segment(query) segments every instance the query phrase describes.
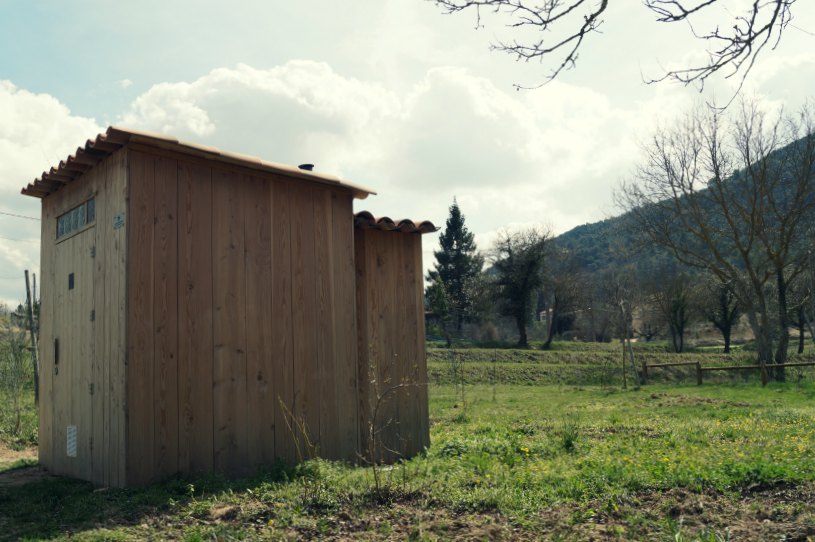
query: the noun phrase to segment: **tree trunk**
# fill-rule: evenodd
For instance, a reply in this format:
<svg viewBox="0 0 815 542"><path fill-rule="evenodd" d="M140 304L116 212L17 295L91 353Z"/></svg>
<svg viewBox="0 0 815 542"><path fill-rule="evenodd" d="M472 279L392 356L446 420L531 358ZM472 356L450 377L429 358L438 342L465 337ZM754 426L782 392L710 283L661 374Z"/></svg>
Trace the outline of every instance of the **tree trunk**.
<svg viewBox="0 0 815 542"><path fill-rule="evenodd" d="M555 321L557 316L557 297L555 297L553 304L552 302L551 312L548 323L548 332L547 339L542 348L542 349L546 350L550 349L553 341L555 325Z"/></svg>
<svg viewBox="0 0 815 542"><path fill-rule="evenodd" d="M526 323L524 318L516 318L516 323L518 328L519 336L518 346L521 348L527 348L528 346L527 334L526 327Z"/></svg>
<svg viewBox="0 0 815 542"><path fill-rule="evenodd" d="M796 322L795 324L798 329L799 333L798 338L798 346L797 353L802 354L804 350L805 340L805 328L806 324L803 306L799 306L796 311Z"/></svg>
<svg viewBox="0 0 815 542"><path fill-rule="evenodd" d="M802 354L804 352L805 334L803 324L799 329L798 347L797 352L798 354Z"/></svg>
<svg viewBox="0 0 815 542"><path fill-rule="evenodd" d="M669 327L671 335L673 349L675 353L681 353L683 348L683 339L682 334L675 325L671 324Z"/></svg>
<svg viewBox="0 0 815 542"><path fill-rule="evenodd" d="M783 271L783 269L778 269L776 273L778 296L778 308L779 338L775 356L775 364L782 365L786 362L789 343L789 320L786 295L787 286ZM785 371L783 367L776 367L774 372L776 380L781 381L785 381Z"/></svg>
<svg viewBox="0 0 815 542"><path fill-rule="evenodd" d="M722 330L724 341L724 353L729 354L731 350L731 330L729 326L724 330Z"/></svg>
<svg viewBox="0 0 815 542"><path fill-rule="evenodd" d="M755 308L750 308L747 312L748 318L755 338L759 364L763 365L768 370L772 370L773 356L772 340L770 332L770 326L766 311L762 312L760 318ZM767 308L762 302L762 308Z"/></svg>

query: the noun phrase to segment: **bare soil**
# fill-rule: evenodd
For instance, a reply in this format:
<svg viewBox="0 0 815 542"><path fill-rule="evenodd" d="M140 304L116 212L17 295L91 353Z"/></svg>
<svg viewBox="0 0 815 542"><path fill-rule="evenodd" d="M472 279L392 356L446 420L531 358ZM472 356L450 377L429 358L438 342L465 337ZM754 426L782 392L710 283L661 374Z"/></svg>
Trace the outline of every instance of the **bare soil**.
<svg viewBox="0 0 815 542"><path fill-rule="evenodd" d="M9 466L23 460L36 461L38 457L37 447L28 447L18 450L12 449L0 441L0 487L18 486L48 476L47 472L42 468L38 466L30 466L15 468L8 470Z"/></svg>
<svg viewBox="0 0 815 542"><path fill-rule="evenodd" d="M360 517L347 510L323 519L312 527L306 526L288 530L287 535L292 539L351 540L521 540L554 540L587 541L624 540L707 540L756 541L777 540L806 542L815 540L815 482L797 486L750 487L731 494L709 492L697 493L682 489L637 494L613 503L596 501L582 504L565 504L541 510L534 524L518 525L512 518L496 513L459 513L437 508L424 509L418 502L404 502L367 510Z"/></svg>

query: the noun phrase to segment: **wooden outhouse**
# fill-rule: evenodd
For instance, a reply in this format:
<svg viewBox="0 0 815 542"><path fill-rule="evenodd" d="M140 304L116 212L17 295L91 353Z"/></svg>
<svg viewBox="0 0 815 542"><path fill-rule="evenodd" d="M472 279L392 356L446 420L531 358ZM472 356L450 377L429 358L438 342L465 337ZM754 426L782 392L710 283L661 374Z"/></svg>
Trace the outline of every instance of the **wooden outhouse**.
<svg viewBox="0 0 815 542"><path fill-rule="evenodd" d="M430 222L395 221L353 211L353 198L366 198L372 191L327 175L176 140L167 136L112 127L21 191L42 200L40 382L39 458L49 471L112 486L143 485L172 475L217 471L233 476L249 474L279 458L292 463L315 455L348 461L389 460L414 454L429 444L422 288L421 234L436 230Z"/></svg>

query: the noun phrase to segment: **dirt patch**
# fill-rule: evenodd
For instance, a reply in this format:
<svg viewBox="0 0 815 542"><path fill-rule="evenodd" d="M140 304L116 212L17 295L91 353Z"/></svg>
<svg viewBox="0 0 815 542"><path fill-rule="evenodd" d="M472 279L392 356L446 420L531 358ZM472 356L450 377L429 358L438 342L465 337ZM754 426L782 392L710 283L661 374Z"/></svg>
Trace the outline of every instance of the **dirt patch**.
<svg viewBox="0 0 815 542"><path fill-rule="evenodd" d="M290 530L289 534L298 539L308 540L315 539L336 541L353 540L427 540L498 541L523 541L539 539L539 535L512 525L509 519L499 514L482 513L478 514L457 514L444 509L425 509L415 504L397 504L389 506L365 511L364 515L346 511L341 512L335 516L323 519L321 525L313 527L303 526Z"/></svg>
<svg viewBox="0 0 815 542"><path fill-rule="evenodd" d="M216 521L227 521L235 519L237 516L239 511L237 507L228 505L220 505L213 508L210 512L210 518Z"/></svg>
<svg viewBox="0 0 815 542"><path fill-rule="evenodd" d="M37 460L38 455L38 451L36 447L27 447L17 450L11 448L0 441L0 470L20 460Z"/></svg>
<svg viewBox="0 0 815 542"><path fill-rule="evenodd" d="M17 450L11 448L0 442L0 487L6 487L23 485L32 481L38 480L49 475L43 468L37 466L9 468L21 461L36 461L38 457L38 451L36 447L27 447Z"/></svg>
<svg viewBox="0 0 815 542"><path fill-rule="evenodd" d="M26 484L46 478L50 476L45 469L39 466L34 466L30 467L22 467L9 470L0 470L0 488L7 487L21 486Z"/></svg>
<svg viewBox="0 0 815 542"><path fill-rule="evenodd" d="M769 540L808 541L815 538L815 483L796 486L781 486L747 488L730 496L712 491L699 493L682 489L636 494L624 499L605 502L595 500L584 505L566 505L542 511L541 518L547 536L569 540L654 539L761 541Z"/></svg>
<svg viewBox="0 0 815 542"><path fill-rule="evenodd" d="M736 407L748 407L752 404L745 402L740 402L716 399L704 397L681 395L674 395L662 393L652 393L646 399L650 406L666 407L685 406L714 405L718 405Z"/></svg>

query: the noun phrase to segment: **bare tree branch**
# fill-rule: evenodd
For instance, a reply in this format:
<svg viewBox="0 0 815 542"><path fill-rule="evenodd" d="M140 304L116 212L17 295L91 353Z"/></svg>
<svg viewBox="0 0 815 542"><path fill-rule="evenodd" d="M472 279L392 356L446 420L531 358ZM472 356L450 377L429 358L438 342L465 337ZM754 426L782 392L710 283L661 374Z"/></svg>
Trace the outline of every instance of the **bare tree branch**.
<svg viewBox="0 0 815 542"><path fill-rule="evenodd" d="M768 46L773 49L778 45L782 34L792 20L791 9L796 0L752 0L749 8L726 24L707 32L697 33L693 26L693 19L712 6L719 4L721 0L643 0L643 6L655 15L657 23L688 23L694 36L707 44L707 61L684 68L667 70L662 76L645 81L649 83L672 80L688 85L693 84L702 89L707 79L725 68L729 69L725 79L741 73L740 89L760 53ZM531 28L544 36L537 39L498 42L491 48L513 55L517 61L543 60L553 55L562 54L542 85L552 80L565 70L575 67L581 46L586 38L603 24L602 16L608 8L608 0L433 0L447 15L472 10L476 12L476 28L482 27L482 9L510 17L509 27L522 29ZM516 88L529 88L515 84ZM551 37L556 30L558 37Z"/></svg>
<svg viewBox="0 0 815 542"><path fill-rule="evenodd" d="M575 30L565 33L565 37L553 41L543 38L528 43L516 41L496 43L492 48L512 55L519 61L541 60L548 55L558 52L565 51L563 58L547 77L547 81L554 79L563 71L574 67L578 58L578 51L587 35L597 30L604 21L600 18L608 6L608 0L546 0L536 5L526 0L434 0L448 15L474 8L477 15L476 28L481 27L481 9L486 8L495 13L504 13L512 17L512 21L508 26L515 28L523 28L532 27L542 33L550 32L559 23L570 17L576 20L580 17ZM516 88L527 88L516 84Z"/></svg>

